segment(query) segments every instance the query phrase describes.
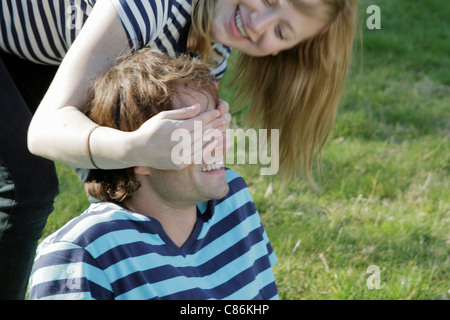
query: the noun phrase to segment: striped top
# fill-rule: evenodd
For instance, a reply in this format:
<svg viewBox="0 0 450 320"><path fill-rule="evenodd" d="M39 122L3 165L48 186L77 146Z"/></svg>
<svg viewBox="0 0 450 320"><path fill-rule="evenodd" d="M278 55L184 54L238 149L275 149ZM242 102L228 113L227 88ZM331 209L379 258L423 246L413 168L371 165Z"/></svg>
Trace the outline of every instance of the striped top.
<svg viewBox="0 0 450 320"><path fill-rule="evenodd" d="M166 234L158 221L143 215L131 212L117 205L109 203L94 204L80 216L74 219L39 245L30 280L30 299L236 299L240 300L255 299L277 299L278 295L272 268L276 261L276 257L244 180L232 170L227 170L226 176L231 190L224 199L207 201L197 206L198 218L192 233L182 248L178 248Z"/></svg>
<svg viewBox="0 0 450 320"><path fill-rule="evenodd" d="M96 0L0 0L0 50L7 52L36 63L48 65L59 65L72 44L75 40L95 5ZM146 47L158 48L172 57L181 53L186 53L187 37L190 25L191 0L112 0L127 34L131 47L136 50ZM219 56L216 60L217 67L212 69L212 73L220 80L226 69L226 61L232 49L217 43L212 46Z"/></svg>

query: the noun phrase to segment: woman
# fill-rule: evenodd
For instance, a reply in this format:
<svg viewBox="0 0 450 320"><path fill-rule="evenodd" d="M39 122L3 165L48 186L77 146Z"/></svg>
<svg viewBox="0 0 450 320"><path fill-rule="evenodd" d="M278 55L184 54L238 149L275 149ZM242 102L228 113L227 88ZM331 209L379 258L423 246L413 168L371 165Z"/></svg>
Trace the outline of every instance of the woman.
<svg viewBox="0 0 450 320"><path fill-rule="evenodd" d="M171 151L175 143L170 141L171 132L176 128L187 128L193 133L194 121L203 121L204 127L225 128L230 121L227 103L222 102L218 110L199 115L199 106L164 112L146 122L139 130L130 133L104 127L99 127L79 111L86 102L86 92L92 80L102 73L123 53L130 49L137 50L147 46L161 49L172 55L187 52L199 54L202 59L216 64L212 71L219 79L224 70L230 47L242 52L237 79L242 99L253 98L249 117L266 128L281 129L281 163L285 173L293 171L301 165L310 180L313 155L320 151L330 132L341 93L353 38L355 0L96 0L15 0L0 0L0 47L4 52L43 64L61 64L30 125L28 135L28 146L32 153L73 167L115 169L136 166L149 166L158 169L182 169L170 160ZM21 192L8 173L12 165L18 172L23 165L4 164L3 154L16 147L14 143L0 155L5 185L17 193ZM9 203L1 221L0 231L11 225L18 205ZM2 106L2 114L18 108L20 95L4 88L11 98L11 104ZM28 264L22 263L20 268L12 262L25 278L29 270ZM10 252L1 258L11 262L18 258ZM13 87L10 75L3 67L1 73ZM15 240L0 244L0 249L14 246ZM16 286L8 279L0 284L3 288ZM3 197L16 202L20 196L8 194ZM29 247L20 257L32 254ZM26 120L21 118L22 122L26 128ZM39 218L47 218L40 212ZM20 242L36 242L26 239ZM22 149L18 152L25 154L26 150Z"/></svg>

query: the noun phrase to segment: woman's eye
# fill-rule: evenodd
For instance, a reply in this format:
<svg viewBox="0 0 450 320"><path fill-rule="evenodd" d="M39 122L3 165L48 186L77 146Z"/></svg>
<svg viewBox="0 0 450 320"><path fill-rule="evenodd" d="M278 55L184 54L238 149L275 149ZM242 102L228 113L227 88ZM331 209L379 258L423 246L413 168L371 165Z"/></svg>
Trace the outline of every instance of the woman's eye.
<svg viewBox="0 0 450 320"><path fill-rule="evenodd" d="M281 40L285 40L285 38L283 33L279 25L277 25L276 30L277 35Z"/></svg>
<svg viewBox="0 0 450 320"><path fill-rule="evenodd" d="M282 40L286 40L285 39L284 35L279 25L277 25L275 31L278 38ZM275 1L277 0L263 0L263 1L267 6L271 7L275 5Z"/></svg>

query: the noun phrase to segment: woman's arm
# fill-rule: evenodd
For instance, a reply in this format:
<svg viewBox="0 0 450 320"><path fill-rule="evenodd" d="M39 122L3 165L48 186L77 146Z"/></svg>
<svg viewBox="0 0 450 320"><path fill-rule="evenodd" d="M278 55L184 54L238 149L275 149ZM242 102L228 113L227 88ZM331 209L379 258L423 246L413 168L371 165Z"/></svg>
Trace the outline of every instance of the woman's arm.
<svg viewBox="0 0 450 320"><path fill-rule="evenodd" d="M80 111L87 100L86 94L92 80L105 71L121 55L127 53L130 49L125 31L115 9L109 0L99 0L83 28L64 59L49 89L36 112L29 129L28 146L32 153L75 167L84 168L93 168L87 152L88 135L96 125ZM226 120L219 118L220 114L217 110L205 113L193 119L199 112L199 108L187 108L162 113L157 119L149 119L149 123L136 132L128 133L105 127L97 128L90 137L91 152L97 166L103 169L113 169L136 166L148 166L160 169L177 169L170 159L172 143L170 142L171 132L175 129L181 127L190 129L192 120L201 121L214 127L226 125ZM177 121L190 118L190 121Z"/></svg>

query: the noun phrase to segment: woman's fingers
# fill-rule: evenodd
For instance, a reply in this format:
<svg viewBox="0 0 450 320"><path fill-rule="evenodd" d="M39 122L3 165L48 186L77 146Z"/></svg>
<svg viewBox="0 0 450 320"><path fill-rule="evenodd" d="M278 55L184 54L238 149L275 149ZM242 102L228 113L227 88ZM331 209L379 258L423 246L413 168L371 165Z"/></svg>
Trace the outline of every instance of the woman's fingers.
<svg viewBox="0 0 450 320"><path fill-rule="evenodd" d="M179 120L185 120L190 119L197 116L200 112L201 108L199 104L195 104L195 105L189 107L171 110L160 112L157 116L162 119Z"/></svg>
<svg viewBox="0 0 450 320"><path fill-rule="evenodd" d="M191 132L192 132L201 125L205 130L211 128L218 128L226 124L226 120L222 118L220 112L217 110L210 111L204 112L197 116L193 118L184 121L184 123L179 126Z"/></svg>
<svg viewBox="0 0 450 320"><path fill-rule="evenodd" d="M191 132L195 131L196 123L201 122L204 129L217 128L224 127L228 127L231 121L231 116L229 113L229 105L226 101L219 99L219 101L217 109L201 113L200 114L201 108L199 104L194 105L189 107L177 109L162 112L158 115L161 119L180 120L178 121L185 120L185 121L177 127L184 128Z"/></svg>
<svg viewBox="0 0 450 320"><path fill-rule="evenodd" d="M221 113L223 115L227 114L229 111L229 104L225 101L221 99L219 99L217 108Z"/></svg>

